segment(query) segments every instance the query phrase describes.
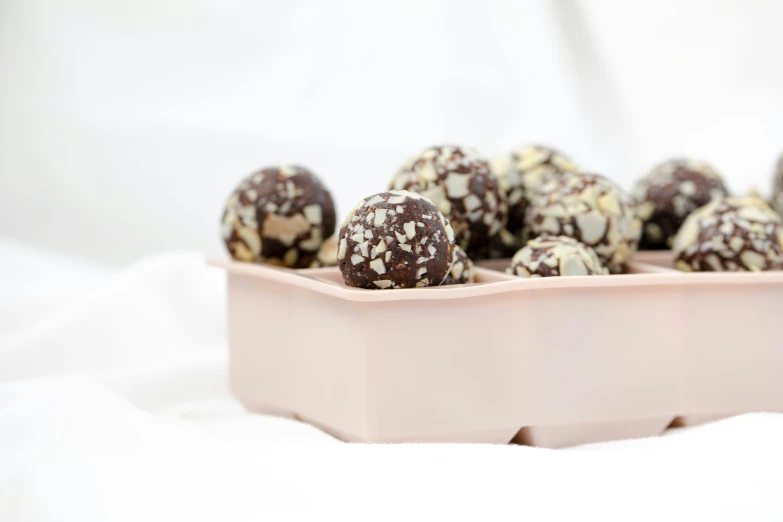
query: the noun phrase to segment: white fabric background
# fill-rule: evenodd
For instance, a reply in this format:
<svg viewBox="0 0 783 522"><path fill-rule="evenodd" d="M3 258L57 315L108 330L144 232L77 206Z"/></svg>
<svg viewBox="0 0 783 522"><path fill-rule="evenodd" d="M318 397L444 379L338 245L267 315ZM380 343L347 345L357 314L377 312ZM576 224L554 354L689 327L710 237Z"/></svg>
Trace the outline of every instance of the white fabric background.
<svg viewBox="0 0 783 522"><path fill-rule="evenodd" d="M768 189L773 163L783 147L783 34L779 30L783 3L773 0L627 2L619 0L532 0L520 2L414 1L388 3L353 1L149 0L105 2L101 0L3 0L0 4L0 234L111 264L128 264L143 255L179 247L220 253L217 222L225 197L242 176L263 165L293 161L306 163L328 182L343 213L361 197L383 188L391 173L406 157L433 143L452 142L473 145L491 156L527 140L556 144L585 167L602 172L628 186L654 162L677 153L705 157L722 169L737 192L754 185Z"/></svg>
<svg viewBox="0 0 783 522"><path fill-rule="evenodd" d="M13 263L17 270L0 270L0 288L17 290L0 293L2 310L19 308L16 318L27 316L24 328L11 328L3 315L0 319L0 521L113 521L382 520L632 520L781 521L783 414L751 414L650 439L616 442L555 451L516 446L468 445L366 445L341 443L310 427L294 421L244 413L226 390L222 273L205 266L200 254L183 252L148 258L117 274L91 270L82 264L4 241L0 246L0 259ZM42 292L37 297L45 312L25 306L34 270L44 266L54 282L79 279L78 289L52 285L53 307Z"/></svg>
<svg viewBox="0 0 783 522"><path fill-rule="evenodd" d="M754 414L655 438L556 451L481 445L346 445L294 421L244 414L225 386L223 275L204 266L203 253L221 253L217 223L224 197L244 174L266 164L294 161L309 165L329 183L343 212L360 197L380 189L394 168L411 153L438 142L465 143L493 155L526 140L559 145L582 165L607 174L627 186L653 162L673 154L692 154L714 161L738 192L754 184L766 189L774 160L782 145L781 1L624 2L617 0L494 2L287 2L152 0L106 2L97 0L0 0L0 520L108 521L147 520L429 519L634 520L782 520L783 415Z"/></svg>

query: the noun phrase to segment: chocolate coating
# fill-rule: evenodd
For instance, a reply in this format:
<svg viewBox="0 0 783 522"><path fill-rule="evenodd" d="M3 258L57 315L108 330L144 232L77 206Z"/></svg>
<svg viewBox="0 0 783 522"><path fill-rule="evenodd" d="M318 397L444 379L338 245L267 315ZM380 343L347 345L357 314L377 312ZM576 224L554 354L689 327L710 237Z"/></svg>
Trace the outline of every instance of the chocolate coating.
<svg viewBox="0 0 783 522"><path fill-rule="evenodd" d="M498 178L501 189L505 194L508 202L508 220L506 228L510 232L520 238L520 243L524 244L525 236L524 232L526 208L533 193L548 177L578 170L577 166L565 155L554 149L539 145L524 145L512 151L493 160L492 166Z"/></svg>
<svg viewBox="0 0 783 522"><path fill-rule="evenodd" d="M473 252L474 259L494 259L509 258L513 256L520 248L524 246L524 243L520 237L503 228L499 233L492 237L487 245Z"/></svg>
<svg viewBox="0 0 783 522"><path fill-rule="evenodd" d="M615 184L603 176L592 174L567 172L558 176L549 178L535 193L526 212L527 226L532 236L546 234L571 237L593 248L606 268L612 273L620 273L625 262L629 260L635 251L641 231L641 222L634 214L634 208L628 196Z"/></svg>
<svg viewBox="0 0 783 522"><path fill-rule="evenodd" d="M777 164L773 182L772 203L773 208L779 215L783 216L783 155L781 155Z"/></svg>
<svg viewBox="0 0 783 522"><path fill-rule="evenodd" d="M605 275L609 273L603 265L593 249L570 237L543 235L528 241L526 246L516 253L506 271L507 273L523 277L579 276L586 275Z"/></svg>
<svg viewBox="0 0 783 522"><path fill-rule="evenodd" d="M252 174L242 181L228 199L222 219L222 235L227 248L233 258L241 261L266 263L296 268L308 267L315 257L325 238L333 234L336 221L334 204L329 192L316 176L301 166L281 166L266 168Z"/></svg>
<svg viewBox="0 0 783 522"><path fill-rule="evenodd" d="M476 274L474 264L461 247L455 245L454 254L454 261L442 286L448 285L472 283L476 283Z"/></svg>
<svg viewBox="0 0 783 522"><path fill-rule="evenodd" d="M705 162L688 159L675 159L657 165L634 186L633 195L637 203L637 214L643 222L643 232L640 241L640 249L664 249L671 248L674 237L689 213L713 200L728 196L728 192L721 176L712 166Z"/></svg>
<svg viewBox="0 0 783 522"><path fill-rule="evenodd" d="M359 202L343 221L339 234L337 260L345 283L350 286L372 289L407 288L441 285L451 269L454 258L454 232L448 221L429 200L416 193L396 190L377 194Z"/></svg>
<svg viewBox="0 0 783 522"><path fill-rule="evenodd" d="M780 217L761 199L750 197L731 197L713 201L690 214L674 239L673 250L676 268L683 271L758 271L783 269L783 225Z"/></svg>
<svg viewBox="0 0 783 522"><path fill-rule="evenodd" d="M389 184L391 189L417 192L429 198L449 220L454 228L457 243L470 254L484 248L506 223L507 211L505 199L500 191L497 179L491 171L488 161L473 149L456 146L439 146L430 148L407 161L392 178Z"/></svg>

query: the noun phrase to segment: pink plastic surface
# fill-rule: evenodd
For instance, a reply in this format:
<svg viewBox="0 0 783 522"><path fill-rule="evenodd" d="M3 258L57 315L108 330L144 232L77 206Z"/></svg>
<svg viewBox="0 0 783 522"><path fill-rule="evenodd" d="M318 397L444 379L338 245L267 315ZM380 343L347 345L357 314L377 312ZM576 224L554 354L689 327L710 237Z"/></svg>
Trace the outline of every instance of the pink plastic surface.
<svg viewBox="0 0 783 522"><path fill-rule="evenodd" d="M210 262L227 270L231 389L249 410L298 418L347 441L386 442L420 441L518 443L554 447L661 434L669 425L692 425L746 411L783 411L783 272L751 273L683 273L672 270L668 252L640 253L624 275L523 279L503 273L508 260L481 263L476 284L405 290L368 290L345 287L337 268L293 270L221 260Z"/></svg>

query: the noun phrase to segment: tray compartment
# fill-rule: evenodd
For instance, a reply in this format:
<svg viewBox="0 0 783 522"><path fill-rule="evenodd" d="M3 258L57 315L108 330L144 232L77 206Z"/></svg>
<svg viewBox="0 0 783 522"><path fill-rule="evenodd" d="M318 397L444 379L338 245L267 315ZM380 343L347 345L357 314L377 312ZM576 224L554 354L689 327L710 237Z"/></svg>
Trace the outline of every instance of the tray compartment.
<svg viewBox="0 0 783 522"><path fill-rule="evenodd" d="M723 284L705 284L692 286L682 293L683 307L688 313L682 332L686 347L683 353L683 402L681 410L685 414L682 420L684 425L693 425L729 416L733 413L760 411L783 411L783 322L777 317L783 309L783 284L774 273L760 274L735 274Z"/></svg>

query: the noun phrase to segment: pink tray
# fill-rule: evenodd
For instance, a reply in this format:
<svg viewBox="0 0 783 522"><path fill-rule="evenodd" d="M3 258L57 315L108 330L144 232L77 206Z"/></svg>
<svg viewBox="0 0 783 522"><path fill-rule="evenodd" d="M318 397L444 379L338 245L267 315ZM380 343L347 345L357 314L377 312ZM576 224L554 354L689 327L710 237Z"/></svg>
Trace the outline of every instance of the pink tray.
<svg viewBox="0 0 783 522"><path fill-rule="evenodd" d="M509 261L490 261L477 268L478 284L390 291L356 289L345 286L337 268L293 270L221 260L209 262L227 270L231 388L249 411L277 414L306 421L346 441L387 442L417 441L519 443L545 447L560 447L599 441L657 435L671 425L690 425L742 412L783 410L783 272L751 273L683 273L671 270L668 252L640 253L625 275L523 279L501 273Z"/></svg>

